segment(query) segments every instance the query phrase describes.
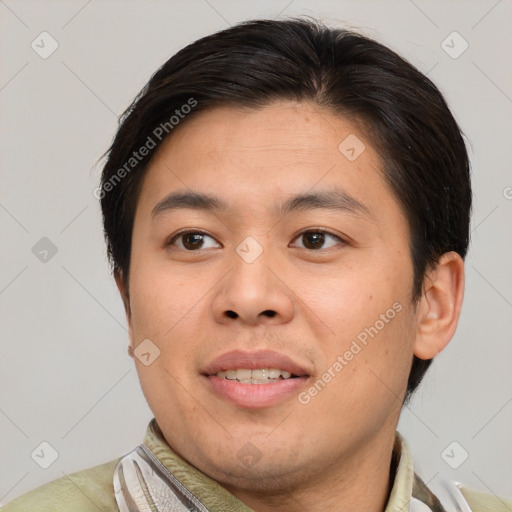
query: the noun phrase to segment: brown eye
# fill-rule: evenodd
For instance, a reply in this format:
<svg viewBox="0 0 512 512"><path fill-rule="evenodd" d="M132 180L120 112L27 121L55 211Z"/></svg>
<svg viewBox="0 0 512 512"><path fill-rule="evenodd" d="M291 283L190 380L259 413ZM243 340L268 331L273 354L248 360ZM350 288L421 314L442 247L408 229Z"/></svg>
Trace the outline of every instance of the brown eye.
<svg viewBox="0 0 512 512"><path fill-rule="evenodd" d="M303 248L312 250L325 249L344 242L339 237L335 235L322 230L310 230L306 231L299 235L296 240L300 240L302 243L302 245L298 244L297 246ZM328 245L325 247L326 241Z"/></svg>
<svg viewBox="0 0 512 512"><path fill-rule="evenodd" d="M195 231L190 231L186 232L183 232L176 235L171 239L168 245L174 245L181 249L189 251L194 251L199 249L210 248L214 246L218 245L212 237L204 233ZM213 245L210 241L209 240L213 241Z"/></svg>

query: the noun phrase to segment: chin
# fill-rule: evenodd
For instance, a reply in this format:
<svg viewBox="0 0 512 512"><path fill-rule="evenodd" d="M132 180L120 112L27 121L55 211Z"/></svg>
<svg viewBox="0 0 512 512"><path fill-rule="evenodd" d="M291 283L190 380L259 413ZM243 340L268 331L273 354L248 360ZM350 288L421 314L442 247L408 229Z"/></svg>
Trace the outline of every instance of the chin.
<svg viewBox="0 0 512 512"><path fill-rule="evenodd" d="M251 468L242 467L238 464L229 465L218 467L214 469L214 474L209 475L226 488L232 492L236 489L268 495L277 495L290 492L294 489L308 484L318 473L315 466L304 463L301 465L285 463L274 463L266 464L260 461Z"/></svg>
<svg viewBox="0 0 512 512"><path fill-rule="evenodd" d="M267 444L264 451L256 449L256 444L250 443L249 438L245 438L242 443L240 439L224 444L200 448L188 456L188 460L201 471L228 489L234 488L257 492L276 493L297 486L304 485L314 477L322 466L321 461L315 459L318 455L313 455L310 460L303 450L298 452L296 448L274 450L272 445ZM263 444L263 440L258 446Z"/></svg>

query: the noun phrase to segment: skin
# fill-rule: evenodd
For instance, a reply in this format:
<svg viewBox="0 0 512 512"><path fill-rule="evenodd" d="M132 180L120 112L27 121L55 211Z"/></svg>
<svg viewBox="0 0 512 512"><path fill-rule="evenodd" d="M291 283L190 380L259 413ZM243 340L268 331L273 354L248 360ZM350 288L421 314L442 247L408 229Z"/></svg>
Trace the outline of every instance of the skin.
<svg viewBox="0 0 512 512"><path fill-rule="evenodd" d="M464 264L459 255L447 252L427 275L422 298L414 305L411 299L413 275L407 218L382 176L382 161L360 126L308 102L279 101L258 110L219 108L200 113L176 128L152 160L143 182L135 214L128 297L120 274L115 277L126 308L132 349L149 337L162 354L147 367L134 357L142 389L167 442L177 453L257 511L326 510L383 511L392 483L389 470L394 438L413 355L429 360L444 348L454 334L460 311L464 286ZM374 324L397 302L402 308L307 405L299 402L298 392L274 406L252 409L237 406L214 393L199 373L216 357L230 350L273 349L290 357L310 372L309 382L299 391L307 391L350 347L358 334ZM275 208L294 194L335 190L342 190L367 207L368 213L315 209L279 215ZM227 203L227 211L171 210L153 219L150 211L169 193L177 191L213 194ZM355 134L367 147L354 162L349 161L337 148L349 134ZM263 251L253 263L246 263L235 250L248 235L257 240ZM250 440L261 458L249 468L237 454ZM202 246L182 237L168 243L177 232L185 230L206 232ZM330 232L318 248L311 248L311 239L303 234L322 227Z"/></svg>

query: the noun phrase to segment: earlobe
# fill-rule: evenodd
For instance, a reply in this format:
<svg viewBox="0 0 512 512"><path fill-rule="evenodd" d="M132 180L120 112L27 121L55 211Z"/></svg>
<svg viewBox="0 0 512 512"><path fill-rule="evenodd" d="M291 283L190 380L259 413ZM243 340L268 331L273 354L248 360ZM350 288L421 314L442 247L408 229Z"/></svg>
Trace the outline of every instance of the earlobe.
<svg viewBox="0 0 512 512"><path fill-rule="evenodd" d="M417 313L416 337L414 347L414 354L421 359L431 359L445 348L454 335L458 322L462 305L464 292L464 263L460 255L454 252L449 252L442 255L436 267L425 277L422 295Z"/></svg>

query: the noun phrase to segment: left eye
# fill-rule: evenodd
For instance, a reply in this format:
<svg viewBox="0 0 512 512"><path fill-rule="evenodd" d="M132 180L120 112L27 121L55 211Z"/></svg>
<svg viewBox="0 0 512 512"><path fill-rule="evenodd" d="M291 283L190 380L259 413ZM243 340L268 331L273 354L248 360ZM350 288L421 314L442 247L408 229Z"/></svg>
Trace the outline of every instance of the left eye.
<svg viewBox="0 0 512 512"><path fill-rule="evenodd" d="M301 248L312 249L323 249L328 248L343 242L341 238L333 234L327 232L323 230L309 230L311 231L306 231L300 234L295 240L300 240L302 243L302 245L295 245ZM329 245L325 246L324 245L328 240L332 240Z"/></svg>

